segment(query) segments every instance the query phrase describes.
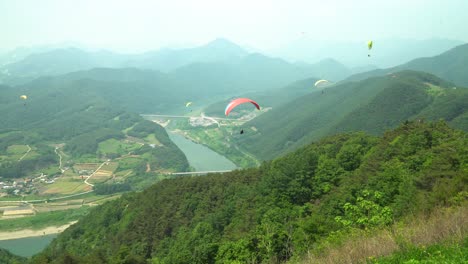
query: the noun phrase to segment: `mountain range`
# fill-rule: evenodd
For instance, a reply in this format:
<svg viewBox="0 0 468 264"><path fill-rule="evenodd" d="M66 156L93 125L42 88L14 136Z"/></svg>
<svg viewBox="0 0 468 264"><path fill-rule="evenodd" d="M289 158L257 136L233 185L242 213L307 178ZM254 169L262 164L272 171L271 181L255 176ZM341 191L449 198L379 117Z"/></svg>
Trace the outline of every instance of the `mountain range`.
<svg viewBox="0 0 468 264"><path fill-rule="evenodd" d="M223 82L239 85L236 80L254 76L265 79L277 74L271 71L283 71L277 73L285 76L285 80L293 81L297 78L302 78L314 76L318 78L326 78L336 81L344 79L353 73L368 69L369 68L350 69L333 59L324 59L315 64L297 63L293 64L279 58L265 56L259 53L252 53L225 39L217 39L211 42L196 48L176 49L166 49L138 54L119 54L105 50L95 51L87 51L75 48L48 49L43 52L32 53L21 59L17 59L10 63L0 66L0 82L13 85L25 83L41 76L51 76L64 74L77 71L89 70L93 68L134 68L155 70L170 74L177 74L177 72L190 71L204 72L228 71L226 78L232 76L233 80L227 80ZM277 87L288 84L286 81L273 85ZM295 78L294 80L287 79L287 76ZM232 71L237 71L236 73L228 74ZM253 87L258 83L252 83Z"/></svg>

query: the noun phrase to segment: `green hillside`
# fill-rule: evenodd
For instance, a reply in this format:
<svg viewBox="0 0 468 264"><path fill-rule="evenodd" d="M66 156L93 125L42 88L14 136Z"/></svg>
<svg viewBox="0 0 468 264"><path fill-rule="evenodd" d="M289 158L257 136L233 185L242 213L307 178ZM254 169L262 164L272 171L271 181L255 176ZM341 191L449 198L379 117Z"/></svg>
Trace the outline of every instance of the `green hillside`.
<svg viewBox="0 0 468 264"><path fill-rule="evenodd" d="M357 82L348 82L325 89L323 94L317 92L308 94L279 106L242 126L248 130L244 136L236 138L241 147L260 158L265 159L273 158L286 151L298 148L324 136L344 131L366 131L377 135L388 129L393 128L405 120L412 120L424 118L430 120L445 119L450 124L458 128L466 129L466 117L468 106L468 89L454 89L452 84L427 73L404 71L382 77L371 78Z"/></svg>
<svg viewBox="0 0 468 264"><path fill-rule="evenodd" d="M45 251L33 259L33 263L146 263L150 258L153 263L273 263L303 259L310 250L314 251L329 243L340 243L336 239L350 237L356 233L376 234L395 223L403 220L408 216L431 212L437 207L466 208L467 176L468 162L466 133L450 129L445 123L408 122L378 138L362 133L351 133L332 136L302 148L281 158L266 162L258 168L200 177L184 177L160 182L141 193L128 194L117 200L105 204L62 233ZM447 235L466 236L466 227L460 233L453 231ZM399 240L410 245L411 241ZM392 241L398 241L396 236Z"/></svg>
<svg viewBox="0 0 468 264"><path fill-rule="evenodd" d="M62 78L42 78L21 86L12 87L2 86L0 91L2 100L0 111L9 114L0 116L0 139L0 175L5 178L31 177L43 173L53 176L59 174L59 156L57 152L58 147L64 156L63 166L69 167L76 163L89 162L101 162L107 159L121 158L132 154L138 156L131 166L125 165L126 159L120 161L120 170L124 167L134 174L143 174L149 165L152 171L164 170L187 171L188 163L183 153L172 142L163 128L157 124L145 120L133 112L126 110L131 107L119 104L119 100L128 99L129 104L138 105L139 101L144 100L144 96L136 94L133 98L129 98L132 86L126 82L109 82L86 79L74 80L70 77L67 81ZM19 100L19 94L28 94L28 100ZM12 148L23 148L17 155ZM143 84L134 89L145 89ZM30 153L25 151L31 146Z"/></svg>
<svg viewBox="0 0 468 264"><path fill-rule="evenodd" d="M21 94L27 94L31 101L45 96L45 92L56 101L63 100L79 100L80 94L70 98L65 98L62 89L73 89L88 96L90 100L98 100L103 97L113 105L138 113L156 113L171 114L185 112L185 103L192 100L196 106L215 102L221 98L253 91L263 91L281 87L295 81L308 77L311 73L306 70L292 66L280 60L276 61L260 55L256 58L247 58L237 65L217 63L198 63L183 67L167 74L152 70L146 70L131 68L118 69L100 68L84 71L75 72L53 77L43 77L22 85L18 85L4 91L10 96L10 100L15 99Z"/></svg>
<svg viewBox="0 0 468 264"><path fill-rule="evenodd" d="M346 79L348 81L362 80L370 77L381 76L404 70L411 70L428 72L446 80L450 81L457 85L467 87L468 85L468 66L467 62L468 60L468 44L463 44L441 54L433 57L421 58L415 59L402 65L386 69L367 72L354 75Z"/></svg>

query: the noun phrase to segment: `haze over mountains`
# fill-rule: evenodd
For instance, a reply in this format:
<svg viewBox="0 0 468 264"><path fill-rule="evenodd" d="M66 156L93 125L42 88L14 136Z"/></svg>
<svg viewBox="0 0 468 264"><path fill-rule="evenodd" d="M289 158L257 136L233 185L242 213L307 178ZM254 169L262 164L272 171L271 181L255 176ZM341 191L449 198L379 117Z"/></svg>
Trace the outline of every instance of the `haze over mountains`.
<svg viewBox="0 0 468 264"><path fill-rule="evenodd" d="M353 74L391 65L400 64L415 58L427 56L432 56L447 50L461 43L457 41L434 39L421 41L407 40L389 40L376 47L371 58L366 58L367 50L362 43L317 43L306 38L291 46L297 54L297 58L303 58L297 63L291 64L279 58L293 58L286 51L270 52L278 58L273 58L257 53L253 53L226 39L219 38L204 45L192 48L176 49L165 48L160 50L147 52L139 54L123 54L102 50L91 51L80 48L57 48L53 46L18 49L0 56L0 82L11 83L23 83L37 77L47 75L55 75L98 67L122 68L131 67L169 72L188 65L218 63L244 69L245 63L254 60L269 59L269 65L275 64L279 66L293 68L297 71L307 71L309 75L303 77L313 77L330 79L336 82ZM294 47L301 44L302 48ZM311 64L303 61L314 62Z"/></svg>
<svg viewBox="0 0 468 264"><path fill-rule="evenodd" d="M374 43L374 47L370 53L372 57L367 57L368 52L365 39L361 42L352 42L322 41L316 40L311 36L306 33L303 37L277 50L271 51L271 53L287 59L307 62L312 63L327 58L333 58L350 67L361 67L365 65L373 65L379 68L386 68L396 66L407 62L415 58L435 56L456 46L463 44L463 41L436 38L421 40L392 38L394 39L372 39Z"/></svg>
<svg viewBox="0 0 468 264"><path fill-rule="evenodd" d="M261 90L272 87L278 88L293 81L315 75L335 80L340 80L348 76L350 72L347 68L332 60L327 60L314 65L304 64L292 64L280 59L268 57L257 53L249 53L233 43L223 39L218 39L204 46L192 49L172 50L164 50L137 55L121 55L106 51L87 52L76 48L58 49L42 53L30 55L22 60L0 67L0 81L12 84L24 83L40 76L57 75L98 67L119 68L131 67L135 68L157 70L175 76L180 80L194 81L197 86L200 82L197 78L209 82L215 79L217 83L227 87L222 89ZM264 81L252 82L256 78ZM245 83L245 79L249 79L249 83ZM192 74L196 76L185 77Z"/></svg>

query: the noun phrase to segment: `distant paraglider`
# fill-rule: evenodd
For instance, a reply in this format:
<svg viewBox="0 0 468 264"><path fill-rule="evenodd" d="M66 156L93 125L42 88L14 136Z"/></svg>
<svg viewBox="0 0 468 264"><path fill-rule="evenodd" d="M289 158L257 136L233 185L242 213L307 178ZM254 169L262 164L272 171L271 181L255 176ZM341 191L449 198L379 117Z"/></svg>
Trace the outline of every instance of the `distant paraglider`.
<svg viewBox="0 0 468 264"><path fill-rule="evenodd" d="M323 87L324 88L329 85L331 84L331 82L327 80L323 79L316 81L314 85L317 88L322 88L321 94L325 94L324 93Z"/></svg>
<svg viewBox="0 0 468 264"><path fill-rule="evenodd" d="M189 108L190 105L192 105L192 102L188 102L185 104L186 108ZM190 112L192 112L192 109L190 109Z"/></svg>
<svg viewBox="0 0 468 264"><path fill-rule="evenodd" d="M231 111L236 107L241 104L247 103L251 103L259 110L260 110L260 106L254 101L248 98L239 98L231 101L226 107L225 111L225 115L228 116Z"/></svg>
<svg viewBox="0 0 468 264"><path fill-rule="evenodd" d="M374 41L370 40L367 42L367 46L369 51L368 57L372 56L370 54L370 50L371 50L373 46L373 42Z"/></svg>
<svg viewBox="0 0 468 264"><path fill-rule="evenodd" d="M331 83L327 80L323 79L316 81L314 85L316 87L323 87L328 85Z"/></svg>
<svg viewBox="0 0 468 264"><path fill-rule="evenodd" d="M28 97L25 95L21 95L20 98L22 100L24 100L24 105L26 105L26 101Z"/></svg>

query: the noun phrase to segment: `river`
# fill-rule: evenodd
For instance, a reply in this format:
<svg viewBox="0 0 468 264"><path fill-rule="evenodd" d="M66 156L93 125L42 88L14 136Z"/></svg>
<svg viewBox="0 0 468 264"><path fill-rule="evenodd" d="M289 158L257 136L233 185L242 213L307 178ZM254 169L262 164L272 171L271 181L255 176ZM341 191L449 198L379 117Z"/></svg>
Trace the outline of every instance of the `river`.
<svg viewBox="0 0 468 264"><path fill-rule="evenodd" d="M8 240L4 240L0 241L0 247L8 250L12 253L21 256L25 257L29 257L43 250L58 234L52 234L50 235L24 238Z"/></svg>
<svg viewBox="0 0 468 264"><path fill-rule="evenodd" d="M205 146L200 144L195 143L181 135L173 132L168 131L168 134L171 140L183 151L187 158L191 167L192 167L197 171L207 171L226 170L230 170L238 168L235 164L223 156L217 153Z"/></svg>

